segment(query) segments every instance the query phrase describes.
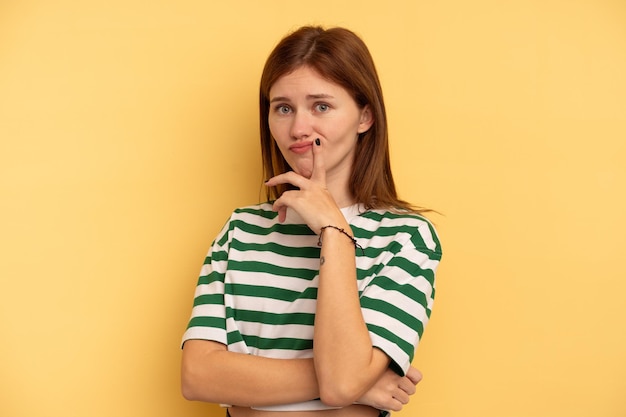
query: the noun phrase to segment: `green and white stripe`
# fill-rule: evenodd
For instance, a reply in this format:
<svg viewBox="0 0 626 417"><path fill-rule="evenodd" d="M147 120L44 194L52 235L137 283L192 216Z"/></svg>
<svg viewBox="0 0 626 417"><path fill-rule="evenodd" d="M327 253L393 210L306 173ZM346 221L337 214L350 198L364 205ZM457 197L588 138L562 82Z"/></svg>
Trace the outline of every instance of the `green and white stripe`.
<svg viewBox="0 0 626 417"><path fill-rule="evenodd" d="M320 249L317 245L318 237L290 210L285 223L279 223L269 203L236 210L215 240L202 268L196 291L191 320L182 341L192 339L212 340L226 344L231 351L275 358L307 358L312 356L313 327L316 305ZM379 210L364 211L357 205L342 210L364 252L356 251L357 277L362 311L374 345L382 350L391 358L396 370L402 374L408 370L416 347L431 313L434 296L435 271L441 258L441 247L434 228L425 218L412 213L400 214Z"/></svg>

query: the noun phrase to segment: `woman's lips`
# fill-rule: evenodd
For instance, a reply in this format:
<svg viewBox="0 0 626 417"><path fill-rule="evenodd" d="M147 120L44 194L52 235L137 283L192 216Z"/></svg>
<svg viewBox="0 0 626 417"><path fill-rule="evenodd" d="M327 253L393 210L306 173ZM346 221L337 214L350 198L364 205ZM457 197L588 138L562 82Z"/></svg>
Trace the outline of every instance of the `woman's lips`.
<svg viewBox="0 0 626 417"><path fill-rule="evenodd" d="M310 150L312 146L312 142L300 142L302 143L297 143L290 146L289 149L293 152L297 154L302 154L306 153Z"/></svg>

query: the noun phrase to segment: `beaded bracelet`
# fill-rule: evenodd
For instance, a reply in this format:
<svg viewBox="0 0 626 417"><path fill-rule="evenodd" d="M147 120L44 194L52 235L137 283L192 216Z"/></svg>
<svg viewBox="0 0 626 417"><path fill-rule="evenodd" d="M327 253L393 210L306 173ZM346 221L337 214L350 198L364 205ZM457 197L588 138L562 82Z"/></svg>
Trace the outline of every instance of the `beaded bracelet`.
<svg viewBox="0 0 626 417"><path fill-rule="evenodd" d="M342 228L332 225L328 225L320 228L320 232L319 239L317 244L320 248L322 245L322 235L326 228L332 228L337 230L349 238L353 243L355 247L355 248L359 248L362 252L364 255L364 249L358 244L357 240L348 233Z"/></svg>

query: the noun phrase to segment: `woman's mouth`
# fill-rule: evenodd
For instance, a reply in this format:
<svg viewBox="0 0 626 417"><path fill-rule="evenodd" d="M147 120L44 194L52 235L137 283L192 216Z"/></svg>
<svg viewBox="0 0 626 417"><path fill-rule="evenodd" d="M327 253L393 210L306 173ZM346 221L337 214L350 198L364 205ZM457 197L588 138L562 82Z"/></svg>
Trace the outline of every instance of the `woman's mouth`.
<svg viewBox="0 0 626 417"><path fill-rule="evenodd" d="M302 154L306 153L310 150L312 146L312 142L299 142L294 144L289 147L289 150L297 154Z"/></svg>

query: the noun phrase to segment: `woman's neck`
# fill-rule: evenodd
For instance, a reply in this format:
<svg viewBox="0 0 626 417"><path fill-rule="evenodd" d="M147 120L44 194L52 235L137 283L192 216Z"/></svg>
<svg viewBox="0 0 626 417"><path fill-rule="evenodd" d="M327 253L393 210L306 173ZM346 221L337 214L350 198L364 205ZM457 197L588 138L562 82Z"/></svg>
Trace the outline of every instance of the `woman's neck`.
<svg viewBox="0 0 626 417"><path fill-rule="evenodd" d="M355 199L350 190L348 178L343 179L339 180L338 178L333 179L328 177L326 186L339 208L347 207L355 204Z"/></svg>

